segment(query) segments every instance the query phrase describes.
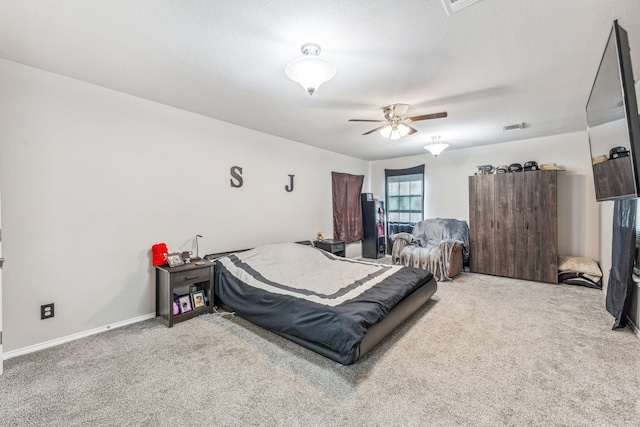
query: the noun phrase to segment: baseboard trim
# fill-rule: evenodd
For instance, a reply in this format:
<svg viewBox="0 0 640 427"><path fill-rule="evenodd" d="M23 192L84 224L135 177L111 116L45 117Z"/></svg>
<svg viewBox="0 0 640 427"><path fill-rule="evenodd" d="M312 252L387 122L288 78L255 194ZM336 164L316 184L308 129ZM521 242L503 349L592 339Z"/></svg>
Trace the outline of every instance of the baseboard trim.
<svg viewBox="0 0 640 427"><path fill-rule="evenodd" d="M52 340L22 348L8 352L2 354L2 359L7 360L11 358L27 354L41 350L86 337L135 323L154 318L156 317L156 313L155 312L107 325Z"/></svg>

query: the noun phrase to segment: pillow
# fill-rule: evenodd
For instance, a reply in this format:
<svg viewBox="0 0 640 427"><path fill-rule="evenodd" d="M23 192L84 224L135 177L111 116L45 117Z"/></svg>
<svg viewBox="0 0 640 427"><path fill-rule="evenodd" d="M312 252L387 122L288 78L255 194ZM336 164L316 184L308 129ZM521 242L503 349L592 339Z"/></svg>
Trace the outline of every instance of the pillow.
<svg viewBox="0 0 640 427"><path fill-rule="evenodd" d="M559 259L558 271L564 271L582 273L592 276L598 277L602 277L602 273L598 264L595 260L587 257L579 257L561 256Z"/></svg>
<svg viewBox="0 0 640 427"><path fill-rule="evenodd" d="M594 277L583 273L571 272L560 272L558 276L558 282L572 285L576 285L588 287L598 289L602 289L602 281L601 277Z"/></svg>

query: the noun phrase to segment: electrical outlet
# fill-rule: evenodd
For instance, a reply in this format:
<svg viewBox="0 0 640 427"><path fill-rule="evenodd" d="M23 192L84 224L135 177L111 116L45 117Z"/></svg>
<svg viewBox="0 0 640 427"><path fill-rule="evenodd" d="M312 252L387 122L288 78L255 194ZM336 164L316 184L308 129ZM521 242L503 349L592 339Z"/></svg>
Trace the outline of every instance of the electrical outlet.
<svg viewBox="0 0 640 427"><path fill-rule="evenodd" d="M50 318L54 317L54 303L49 303L51 304L41 305L41 320Z"/></svg>

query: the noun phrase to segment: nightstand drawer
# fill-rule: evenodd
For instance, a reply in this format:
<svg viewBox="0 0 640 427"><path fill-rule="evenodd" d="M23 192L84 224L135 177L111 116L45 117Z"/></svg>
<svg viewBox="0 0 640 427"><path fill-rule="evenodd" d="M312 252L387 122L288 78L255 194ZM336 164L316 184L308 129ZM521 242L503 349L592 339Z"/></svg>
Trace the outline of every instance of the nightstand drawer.
<svg viewBox="0 0 640 427"><path fill-rule="evenodd" d="M317 248L321 249L339 256L344 257L346 253L345 248L346 250L346 245L345 241L339 240L329 239L321 241L316 241L314 242Z"/></svg>
<svg viewBox="0 0 640 427"><path fill-rule="evenodd" d="M210 268L199 268L201 269L173 273L171 277L174 286L178 286L183 285L201 282L210 280Z"/></svg>
<svg viewBox="0 0 640 427"><path fill-rule="evenodd" d="M331 247L333 253L345 251L345 244L344 242L340 242L338 243L334 243Z"/></svg>

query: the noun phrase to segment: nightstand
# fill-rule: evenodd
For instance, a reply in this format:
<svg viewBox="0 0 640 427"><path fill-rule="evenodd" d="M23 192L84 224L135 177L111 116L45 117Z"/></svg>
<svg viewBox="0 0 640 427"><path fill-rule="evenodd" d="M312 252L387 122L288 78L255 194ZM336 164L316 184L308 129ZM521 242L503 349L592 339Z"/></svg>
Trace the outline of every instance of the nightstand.
<svg viewBox="0 0 640 427"><path fill-rule="evenodd" d="M341 257L346 257L346 245L345 241L339 240L330 239L326 239L322 241L314 241L315 246L321 249Z"/></svg>
<svg viewBox="0 0 640 427"><path fill-rule="evenodd" d="M198 261L187 264L175 267L169 267L168 265L156 266L156 315L164 317L169 328L176 323L181 322L202 314L213 312L214 295L213 291L214 285L213 273L214 265L211 261ZM178 307L178 313L174 314L173 302L185 303L185 308Z"/></svg>

